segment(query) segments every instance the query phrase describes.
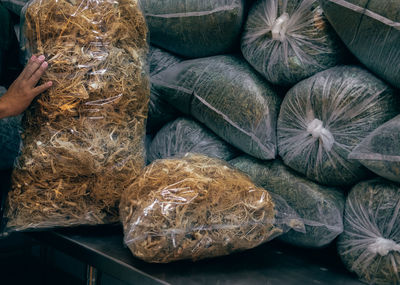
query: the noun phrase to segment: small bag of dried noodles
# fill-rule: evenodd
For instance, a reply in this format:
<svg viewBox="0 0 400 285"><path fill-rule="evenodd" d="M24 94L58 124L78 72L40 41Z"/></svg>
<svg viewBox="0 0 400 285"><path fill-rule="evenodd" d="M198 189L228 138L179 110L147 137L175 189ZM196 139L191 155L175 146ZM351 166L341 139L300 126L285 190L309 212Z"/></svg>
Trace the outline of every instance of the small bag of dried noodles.
<svg viewBox="0 0 400 285"><path fill-rule="evenodd" d="M231 167L225 162L218 159L196 154L187 154L182 158L160 159L147 166L143 172L123 194L120 205L120 214L124 229L125 242L135 256L148 262L163 263L184 259L190 259L195 260L229 254L233 252L253 248L275 237L280 235L291 227L300 230L304 230L304 225L300 219L290 214L294 212L282 199L275 199L264 189L256 186L247 175Z"/></svg>
<svg viewBox="0 0 400 285"><path fill-rule="evenodd" d="M43 81L53 81L53 87L38 97L27 111L23 120L23 150L12 176L12 188L8 195L3 223L7 231L57 227L61 226L90 225L118 222L118 205L121 193L139 173L144 166L144 137L149 95L149 81L146 67L147 45L147 27L137 1L125 0L106 1L102 0L75 1L71 0L34 0L26 7L24 31L28 51L33 54L44 54L50 66L43 77Z"/></svg>

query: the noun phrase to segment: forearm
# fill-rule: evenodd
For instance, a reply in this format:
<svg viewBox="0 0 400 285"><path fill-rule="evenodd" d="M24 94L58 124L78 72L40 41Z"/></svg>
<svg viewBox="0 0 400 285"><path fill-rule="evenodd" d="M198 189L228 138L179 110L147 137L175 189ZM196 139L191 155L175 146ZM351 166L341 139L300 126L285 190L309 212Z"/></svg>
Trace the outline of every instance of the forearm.
<svg viewBox="0 0 400 285"><path fill-rule="evenodd" d="M2 119L9 116L7 110L8 112L6 104L3 101L3 99L2 101L0 97L0 119Z"/></svg>

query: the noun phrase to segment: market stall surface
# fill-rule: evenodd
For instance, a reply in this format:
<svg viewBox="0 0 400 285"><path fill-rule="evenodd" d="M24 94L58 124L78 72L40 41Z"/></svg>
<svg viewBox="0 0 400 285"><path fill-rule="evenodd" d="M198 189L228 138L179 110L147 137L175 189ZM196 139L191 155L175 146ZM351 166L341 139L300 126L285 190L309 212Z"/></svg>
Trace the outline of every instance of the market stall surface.
<svg viewBox="0 0 400 285"><path fill-rule="evenodd" d="M122 229L118 227L106 227L58 230L52 232L30 233L29 235L40 242L44 246L52 247L88 264L99 274L104 273L108 274L127 284L279 284L361 284L354 275L346 271L335 251L334 247L317 250L296 248L278 241L274 241L248 251L218 258L202 260L197 262L183 261L166 264L152 264L146 263L132 256L128 248L123 245Z"/></svg>

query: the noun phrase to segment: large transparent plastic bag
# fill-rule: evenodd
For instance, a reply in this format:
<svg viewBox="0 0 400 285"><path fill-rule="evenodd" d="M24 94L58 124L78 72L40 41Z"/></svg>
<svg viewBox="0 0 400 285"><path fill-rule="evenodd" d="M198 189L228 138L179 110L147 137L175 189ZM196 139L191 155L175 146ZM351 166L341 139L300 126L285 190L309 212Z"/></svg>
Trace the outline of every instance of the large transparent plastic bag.
<svg viewBox="0 0 400 285"><path fill-rule="evenodd" d="M349 154L349 158L357 160L366 167L377 174L385 178L396 182L400 182L400 115L399 115L384 124L378 128L369 135Z"/></svg>
<svg viewBox="0 0 400 285"><path fill-rule="evenodd" d="M366 66L372 71L395 86L400 88L400 16L399 12L400 0L329 0L320 0L321 5L327 18L343 41L354 55Z"/></svg>
<svg viewBox="0 0 400 285"><path fill-rule="evenodd" d="M243 54L247 61L269 81L275 84L290 86L316 73L334 66L343 61L345 56L344 48L339 39L325 18L317 0L259 0L251 9L242 35L241 48Z"/></svg>
<svg viewBox="0 0 400 285"><path fill-rule="evenodd" d="M149 162L159 159L171 157L179 155L181 156L187 153L195 153L202 154L224 160L229 160L234 158L239 153L236 149L218 137L203 125L189 118L179 118L167 124L156 134L151 144L147 158Z"/></svg>
<svg viewBox="0 0 400 285"><path fill-rule="evenodd" d="M348 269L354 272L360 277L362 281L372 284L396 285L400 284L400 186L381 178L373 180L362 182L356 185L349 194L346 202L344 220L344 232L340 237L338 244L338 250L341 257Z"/></svg>
<svg viewBox="0 0 400 285"><path fill-rule="evenodd" d="M183 157L157 160L145 168L143 172L123 194L120 206L120 212L125 234L124 241L135 256L148 262L163 263L184 259L197 260L210 257L220 256L255 247L280 235L291 228L304 232L304 225L291 208L280 197L274 198L265 189L255 186L248 176L238 170L234 169L223 161L218 159L196 154L188 154Z"/></svg>
<svg viewBox="0 0 400 285"><path fill-rule="evenodd" d="M179 113L173 106L169 105L166 101L161 99L158 93L155 88L151 88L148 117L146 126L148 133L153 133L160 129L164 124L178 117ZM182 59L174 55L154 46L150 46L148 57L148 62L150 69L150 78L170 67L182 61Z"/></svg>
<svg viewBox="0 0 400 285"><path fill-rule="evenodd" d="M28 51L33 54L44 54L50 66L43 76L43 81L52 81L54 86L38 97L24 115L23 150L12 176L12 188L8 194L3 222L6 231L34 229L87 224L93 225L118 221L118 205L121 193L141 171L144 166L144 149L145 121L149 97L149 80L146 65L147 44L146 40L147 30L144 18L136 1L126 0L111 1L99 0L72 1L68 0L34 0L27 5L24 29Z"/></svg>
<svg viewBox="0 0 400 285"><path fill-rule="evenodd" d="M0 119L0 170L12 169L15 160L19 153L21 141L20 133L21 129L21 116L17 116L15 117L11 117ZM0 86L0 97L7 91L4 87Z"/></svg>
<svg viewBox="0 0 400 285"><path fill-rule="evenodd" d="M358 161L348 159L349 153L367 136L375 129L398 114L400 105L395 92L383 82L364 69L354 66L338 66L319 73L299 83L290 90L283 101L278 121L278 143L279 153L285 164L315 181L331 186L346 185L351 185L367 177L369 173Z"/></svg>
<svg viewBox="0 0 400 285"><path fill-rule="evenodd" d="M240 156L230 161L229 163L240 170L249 175L252 181L271 192L276 194L283 198L298 214L304 223L306 232L291 231L280 237L280 239L286 242L297 246L308 247L322 247L331 243L337 236L343 232L343 213L345 201L345 197L341 190L336 188L319 185L306 179L283 164L280 160L266 161L261 161L249 156Z"/></svg>
<svg viewBox="0 0 400 285"><path fill-rule="evenodd" d="M227 53L233 49L234 45L238 42L245 14L245 0L187 0L183 1L169 0L140 0L141 6L145 14L151 35L151 42L156 45L176 54L187 57L195 58Z"/></svg>
<svg viewBox="0 0 400 285"><path fill-rule="evenodd" d="M232 145L245 152L260 159L274 159L277 151L276 142L276 122L281 99L267 82L250 67L241 56L223 55L212 57L184 61L171 67L152 78L153 87L157 90L161 97L182 112L192 116L212 130L216 134Z"/></svg>

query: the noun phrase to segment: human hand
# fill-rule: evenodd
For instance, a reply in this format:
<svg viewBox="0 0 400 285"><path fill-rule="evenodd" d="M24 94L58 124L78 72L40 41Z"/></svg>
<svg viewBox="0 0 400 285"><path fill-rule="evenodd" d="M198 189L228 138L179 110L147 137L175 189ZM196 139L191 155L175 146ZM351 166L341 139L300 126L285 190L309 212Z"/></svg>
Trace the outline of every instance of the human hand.
<svg viewBox="0 0 400 285"><path fill-rule="evenodd" d="M36 87L36 85L47 68L49 64L45 61L45 57L42 55L38 57L32 56L25 68L18 77L11 85L8 90L0 99L0 119L6 117L19 115L27 108L35 97L52 86L52 82L50 81Z"/></svg>

